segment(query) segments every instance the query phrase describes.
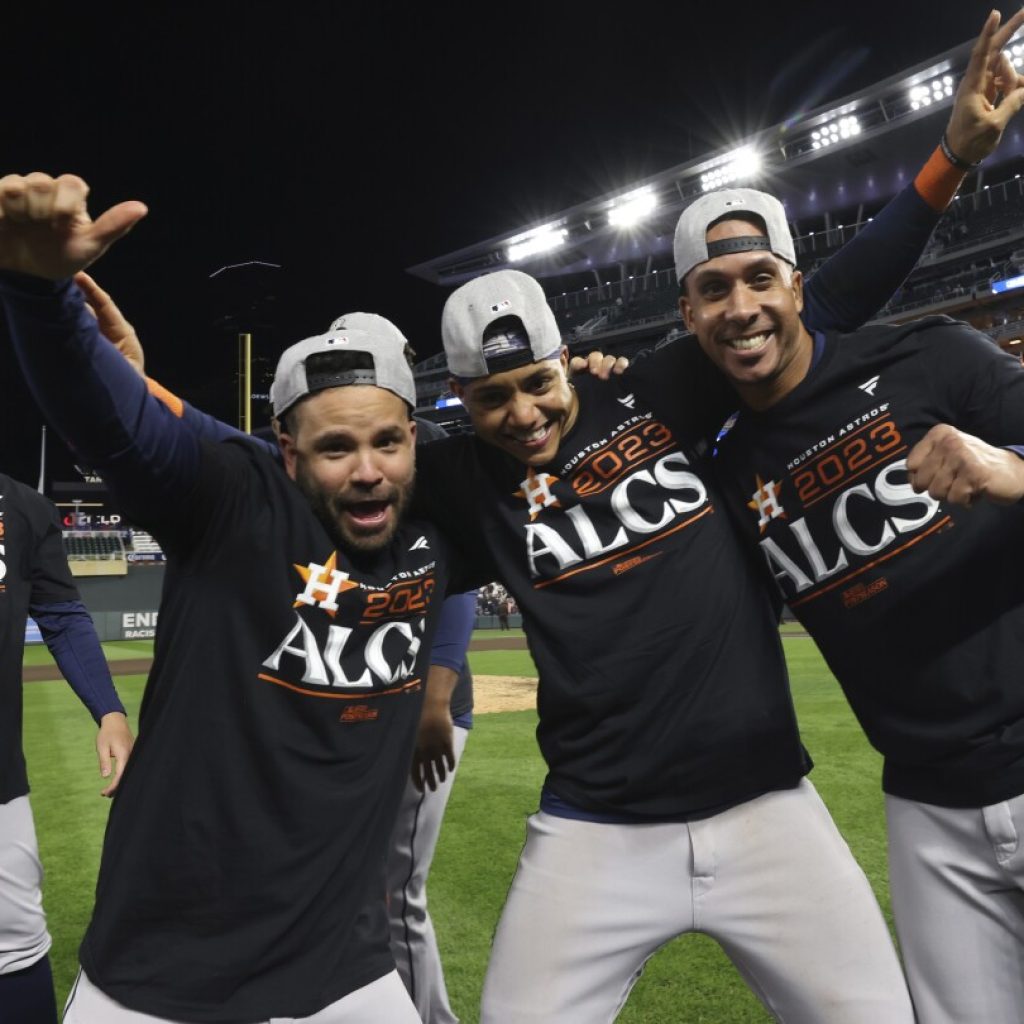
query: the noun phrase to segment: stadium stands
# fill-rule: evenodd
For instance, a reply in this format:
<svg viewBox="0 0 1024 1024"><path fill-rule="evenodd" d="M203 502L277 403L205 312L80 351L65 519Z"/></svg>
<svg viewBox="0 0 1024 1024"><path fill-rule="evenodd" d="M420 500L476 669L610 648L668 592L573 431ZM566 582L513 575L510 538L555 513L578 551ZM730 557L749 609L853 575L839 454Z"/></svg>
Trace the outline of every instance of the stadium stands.
<svg viewBox="0 0 1024 1024"><path fill-rule="evenodd" d="M63 538L70 566L73 576L126 575L128 562L124 541L119 531L98 531L74 530L63 532Z"/></svg>
<svg viewBox="0 0 1024 1024"><path fill-rule="evenodd" d="M975 178L940 221L931 246L912 275L879 315L881 321L898 322L916 316L941 313L968 320L1006 348L1024 333L1024 286L1016 298L1012 289L1004 294L993 292L992 283L1020 276L1024 268L1024 179L1014 172L998 182L981 185ZM548 295L569 349L575 353L597 348L628 356L683 330L677 306L678 290L671 265L628 276L615 267L601 283ZM796 238L799 266L809 275L869 222L869 215L845 223L841 212L823 217L824 227L806 230ZM420 411L435 410L437 401L451 396L443 353L419 363L416 374ZM462 428L462 418L456 406L440 418L449 427Z"/></svg>

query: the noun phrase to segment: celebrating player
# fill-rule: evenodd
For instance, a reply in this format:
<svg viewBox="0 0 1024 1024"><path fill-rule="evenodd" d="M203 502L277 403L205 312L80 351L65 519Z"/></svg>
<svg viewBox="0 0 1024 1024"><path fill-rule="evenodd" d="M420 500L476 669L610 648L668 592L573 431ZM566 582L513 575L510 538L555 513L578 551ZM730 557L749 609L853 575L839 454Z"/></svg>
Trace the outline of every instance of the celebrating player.
<svg viewBox="0 0 1024 1024"><path fill-rule="evenodd" d="M59 520L54 506L37 492L0 474L0 682L2 757L0 764L0 1005L6 1018L29 1024L55 1024L57 1017L48 951L51 944L43 912L41 891L42 873L28 793L29 788L22 748L22 688L21 671L27 614L33 615L60 670L99 725L96 743L102 776L109 781L102 794L110 797L117 789L134 742L93 625L74 584L62 544Z"/></svg>
<svg viewBox="0 0 1024 1024"><path fill-rule="evenodd" d="M389 953L382 866L418 720L433 617L447 583L440 539L432 526L401 521L413 479L414 387L400 332L383 320L371 331L348 327L298 344L282 355L271 391L285 472L251 444L204 445L161 403L100 335L69 275L90 263L144 214L142 204L123 204L92 223L85 209L85 185L76 177L0 179L0 268L32 276L3 275L0 288L19 356L36 395L60 431L109 481L126 513L157 535L170 558L154 665L143 702L140 743L111 815L103 850L95 911L81 948L81 973L65 1021L255 1021L277 1016L334 1023L419 1020Z"/></svg>
<svg viewBox="0 0 1024 1024"><path fill-rule="evenodd" d="M874 326L849 335L812 333L801 323L802 285L784 212L773 196L739 188L702 197L683 213L677 228L674 250L684 318L710 359L732 383L744 406L720 445L716 465L730 512L765 564L783 598L817 641L873 745L883 753L892 904L915 1008L923 1024L1024 1022L1024 858L1017 838L1024 829L1024 695L1017 678L1024 653L1024 583L1012 567L1024 534L1024 448L1012 448L1024 441L1024 370L985 336L942 316L893 327ZM1003 104L988 111L1005 123L1024 101L1024 89L1003 79ZM958 165L976 162L985 152L959 149L950 137L947 158Z"/></svg>
<svg viewBox="0 0 1024 1024"><path fill-rule="evenodd" d="M471 672L465 654L475 616L475 593L449 596L444 603L430 655L430 664L413 760L413 769L402 796L387 859L387 905L392 949L397 970L425 1024L456 1024L449 1002L437 942L427 903L426 883L452 785L472 724L473 693ZM109 295L89 274L82 272L74 276L98 322L99 330L144 377L144 352L135 330ZM352 314L332 322L330 330L360 326L371 328L385 324L374 314ZM415 418L417 446L446 437L445 431L429 420ZM205 417L183 404L184 421L204 425ZM150 380L154 393L167 393Z"/></svg>

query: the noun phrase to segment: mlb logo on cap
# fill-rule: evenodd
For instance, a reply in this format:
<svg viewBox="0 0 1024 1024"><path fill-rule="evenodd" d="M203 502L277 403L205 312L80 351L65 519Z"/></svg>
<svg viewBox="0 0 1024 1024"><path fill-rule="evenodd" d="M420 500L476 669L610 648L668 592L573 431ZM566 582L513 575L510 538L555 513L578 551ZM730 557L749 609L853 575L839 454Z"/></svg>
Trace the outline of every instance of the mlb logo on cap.
<svg viewBox="0 0 1024 1024"><path fill-rule="evenodd" d="M510 300L506 298L490 306L492 313L498 313L503 310L511 308L512 304Z"/></svg>

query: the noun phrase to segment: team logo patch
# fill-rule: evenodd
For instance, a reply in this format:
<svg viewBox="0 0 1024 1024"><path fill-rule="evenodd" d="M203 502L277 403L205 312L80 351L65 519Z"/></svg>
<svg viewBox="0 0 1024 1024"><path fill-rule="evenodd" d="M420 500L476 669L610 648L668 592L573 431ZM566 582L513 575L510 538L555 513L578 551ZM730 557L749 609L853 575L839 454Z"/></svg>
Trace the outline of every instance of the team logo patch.
<svg viewBox="0 0 1024 1024"><path fill-rule="evenodd" d="M320 607L333 619L338 610L337 597L348 590L358 588L358 583L353 582L347 573L337 569L337 552L333 552L323 565L311 562L308 566L293 565L304 582L306 587L296 597L293 607L298 608L303 605Z"/></svg>
<svg viewBox="0 0 1024 1024"><path fill-rule="evenodd" d="M759 513L758 525L762 535L765 531L767 526L772 519L781 518L786 518L785 512L779 501L779 494L783 484L770 480L766 483L757 475L757 489L746 506Z"/></svg>
<svg viewBox="0 0 1024 1024"><path fill-rule="evenodd" d="M503 299L496 303L491 305L490 309L492 313L499 313L506 309L511 308L512 304L509 299Z"/></svg>
<svg viewBox="0 0 1024 1024"><path fill-rule="evenodd" d="M558 499L550 490L551 486L559 480L550 473L536 473L533 468L529 467L526 479L520 483L520 490L515 491L513 496L526 498L531 520L532 522L544 507L561 507Z"/></svg>

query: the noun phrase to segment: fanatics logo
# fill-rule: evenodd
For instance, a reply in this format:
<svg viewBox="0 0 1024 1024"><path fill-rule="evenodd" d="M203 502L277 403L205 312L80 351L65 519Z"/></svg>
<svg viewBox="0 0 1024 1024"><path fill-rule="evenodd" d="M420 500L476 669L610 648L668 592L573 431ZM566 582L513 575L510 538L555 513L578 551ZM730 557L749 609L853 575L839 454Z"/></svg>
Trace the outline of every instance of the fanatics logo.
<svg viewBox="0 0 1024 1024"><path fill-rule="evenodd" d="M627 395L616 399L619 403L632 410L635 406L635 397L633 393Z"/></svg>
<svg viewBox="0 0 1024 1024"><path fill-rule="evenodd" d="M520 485L521 489L515 492L515 496L525 498L530 512L531 522L544 507L560 507L560 501L551 493L550 486L559 480L556 476L546 473L537 474L532 467L529 467L526 479Z"/></svg>
<svg viewBox="0 0 1024 1024"><path fill-rule="evenodd" d="M429 549L429 544L425 536L421 536L410 546L409 550L411 551L423 549Z"/></svg>
<svg viewBox="0 0 1024 1024"><path fill-rule="evenodd" d="M877 375L857 386L870 396L873 397L881 376Z"/></svg>
<svg viewBox="0 0 1024 1024"><path fill-rule="evenodd" d="M757 489L746 506L759 513L758 525L762 534L771 520L777 518L786 518L784 510L779 502L779 494L782 484L774 481L763 482L759 476L756 476Z"/></svg>

